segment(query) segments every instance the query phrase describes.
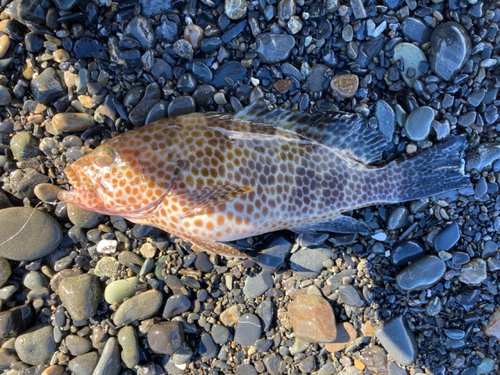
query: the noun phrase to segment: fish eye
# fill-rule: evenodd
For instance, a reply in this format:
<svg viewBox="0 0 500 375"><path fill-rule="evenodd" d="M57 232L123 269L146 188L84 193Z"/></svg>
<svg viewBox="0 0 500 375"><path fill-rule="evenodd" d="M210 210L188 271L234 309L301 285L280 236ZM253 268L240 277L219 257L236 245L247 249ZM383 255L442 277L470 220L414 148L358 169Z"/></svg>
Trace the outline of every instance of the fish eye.
<svg viewBox="0 0 500 375"><path fill-rule="evenodd" d="M114 149L108 146L103 146L97 151L95 156L94 159L95 163L100 167L105 167L109 166L115 161L116 155Z"/></svg>

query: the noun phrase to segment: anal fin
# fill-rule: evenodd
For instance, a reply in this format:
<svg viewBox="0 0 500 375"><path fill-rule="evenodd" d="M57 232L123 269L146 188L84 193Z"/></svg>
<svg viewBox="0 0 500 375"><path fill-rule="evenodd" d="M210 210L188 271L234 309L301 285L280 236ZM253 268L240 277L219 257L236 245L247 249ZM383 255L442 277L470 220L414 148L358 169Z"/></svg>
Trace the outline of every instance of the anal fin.
<svg viewBox="0 0 500 375"><path fill-rule="evenodd" d="M187 241L191 242L193 246L190 248L194 251L204 251L209 253L216 254L228 257L241 258L248 258L251 256L245 253L238 250L234 247L228 244L212 241L208 241L188 238Z"/></svg>
<svg viewBox="0 0 500 375"><path fill-rule="evenodd" d="M327 221L307 224L302 226L292 228L288 229L297 233L331 232L336 233L359 233L368 234L372 232L372 229L366 224L351 217L343 215L339 215Z"/></svg>

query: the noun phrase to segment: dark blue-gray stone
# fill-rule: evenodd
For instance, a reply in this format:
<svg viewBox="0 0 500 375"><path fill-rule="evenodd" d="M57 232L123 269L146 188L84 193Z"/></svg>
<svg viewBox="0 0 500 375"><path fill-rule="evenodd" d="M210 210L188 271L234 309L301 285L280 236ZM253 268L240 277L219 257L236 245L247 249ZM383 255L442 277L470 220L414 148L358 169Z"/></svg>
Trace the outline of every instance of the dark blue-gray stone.
<svg viewBox="0 0 500 375"><path fill-rule="evenodd" d="M164 13L171 9L172 4L171 0L138 0L141 5L142 13L145 17L150 17L157 14Z"/></svg>
<svg viewBox="0 0 500 375"><path fill-rule="evenodd" d="M178 116L191 113L196 110L196 104L194 100L191 96L178 96L173 99L168 106L168 116L171 117Z"/></svg>
<svg viewBox="0 0 500 375"><path fill-rule="evenodd" d="M425 24L421 19L412 17L408 17L403 20L402 25L402 32L410 41L415 42L422 44L427 42L430 40L432 32L432 28Z"/></svg>
<svg viewBox="0 0 500 375"><path fill-rule="evenodd" d="M160 42L167 43L171 43L175 42L178 36L178 28L176 23L165 18L162 18L160 25L155 29L157 37Z"/></svg>
<svg viewBox="0 0 500 375"><path fill-rule="evenodd" d="M82 37L77 39L73 48L76 58L88 58L90 59L94 57L94 52L107 49L107 46L95 39L88 37Z"/></svg>
<svg viewBox="0 0 500 375"><path fill-rule="evenodd" d="M258 373L254 366L253 366L249 364L242 364L237 366L236 367L236 374L239 375L257 375Z"/></svg>
<svg viewBox="0 0 500 375"><path fill-rule="evenodd" d="M200 354L201 355L206 358L213 358L217 356L219 349L217 345L215 343L212 337L209 333L202 333L198 349Z"/></svg>
<svg viewBox="0 0 500 375"><path fill-rule="evenodd" d="M317 276L323 268L323 262L328 259L332 257L332 250L325 248L317 248L315 249L305 248L297 251L290 257L290 268L298 274L298 275L303 276L308 278L312 278Z"/></svg>
<svg viewBox="0 0 500 375"><path fill-rule="evenodd" d="M461 25L453 21L451 21L438 25L434 30L431 37L431 48L429 52L429 60L430 66L434 73L444 80L448 81L457 73L459 72L468 60L471 52L471 41L467 30Z"/></svg>
<svg viewBox="0 0 500 375"><path fill-rule="evenodd" d="M434 110L431 107L423 106L418 108L411 112L406 121L404 127L407 137L413 141L421 141L427 138L430 132L431 126L435 116Z"/></svg>
<svg viewBox="0 0 500 375"><path fill-rule="evenodd" d="M295 44L295 40L291 35L281 34L264 33L257 36L256 41L256 51L263 63L272 64L288 59Z"/></svg>
<svg viewBox="0 0 500 375"><path fill-rule="evenodd" d="M442 277L446 269L445 263L438 257L434 255L428 255L407 267L396 276L397 285L402 289L408 291L424 290L436 284Z"/></svg>
<svg viewBox="0 0 500 375"><path fill-rule="evenodd" d="M483 259L487 259L488 258L496 255L499 247L497 243L493 241L486 241L483 248L482 255L481 255Z"/></svg>
<svg viewBox="0 0 500 375"><path fill-rule="evenodd" d="M262 268L264 270L272 273L276 271L283 263L286 257L290 252L292 247L292 243L285 238L281 236L277 237L273 236L264 243L261 247L262 249L254 259Z"/></svg>
<svg viewBox="0 0 500 375"><path fill-rule="evenodd" d="M256 315L248 313L241 316L239 319L236 327L234 340L241 345L252 345L260 337L262 329L260 319Z"/></svg>
<svg viewBox="0 0 500 375"><path fill-rule="evenodd" d="M364 302L356 288L351 285L345 284L347 285L340 285L338 291L339 289L339 294L341 298L342 302L350 306L357 307L363 306Z"/></svg>
<svg viewBox="0 0 500 375"><path fill-rule="evenodd" d="M214 74L212 85L219 89L225 87L232 87L236 88L238 86L238 82L242 81L248 71L239 62L235 61L229 61L218 68Z"/></svg>
<svg viewBox="0 0 500 375"><path fill-rule="evenodd" d="M215 324L214 326L213 324L211 331L211 335L215 343L222 345L226 343L228 341L230 333L229 329L224 326L219 324Z"/></svg>
<svg viewBox="0 0 500 375"><path fill-rule="evenodd" d="M395 129L395 113L391 106L386 102L382 100L379 100L376 105L375 110L375 115L377 119L378 123L378 128L379 130L387 141L392 141L393 134Z"/></svg>
<svg viewBox="0 0 500 375"><path fill-rule="evenodd" d="M48 104L54 101L65 94L65 86L63 83L62 77L60 75L56 70L50 67L46 69L39 75L31 81L31 89L34 99L38 102L42 104Z"/></svg>
<svg viewBox="0 0 500 375"><path fill-rule="evenodd" d="M245 284L243 288L243 292L246 297L252 298L256 298L260 296L266 292L270 288L274 285L273 277L268 271L263 271L255 275L248 276L246 280L245 279Z"/></svg>
<svg viewBox="0 0 500 375"><path fill-rule="evenodd" d="M156 43L156 35L154 31L153 27L149 19L140 16L136 16L130 21L125 28L124 32L124 36L128 36L133 38L139 42L143 50L150 48L153 48Z"/></svg>
<svg viewBox="0 0 500 375"><path fill-rule="evenodd" d="M460 231L457 223L453 222L437 235L434 241L434 246L437 251L444 250L446 251L452 248L458 241L460 237Z"/></svg>
<svg viewBox="0 0 500 375"><path fill-rule="evenodd" d="M260 303L257 309L257 313L261 320L263 324L263 330L266 332L270 330L273 322L274 316L274 308L273 303L270 299L266 299Z"/></svg>
<svg viewBox="0 0 500 375"><path fill-rule="evenodd" d="M163 313L163 318L168 319L181 314L186 311L190 310L191 304L189 298L182 294L178 294L172 296L168 298Z"/></svg>
<svg viewBox="0 0 500 375"><path fill-rule="evenodd" d="M414 362L418 354L418 346L413 332L409 327L404 317L402 316L398 316L376 330L375 335L389 355L402 365L407 366Z"/></svg>
<svg viewBox="0 0 500 375"><path fill-rule="evenodd" d="M425 255L426 251L423 245L417 240L412 239L412 240L405 241L400 243L396 246L392 255L391 260L395 266L400 266L406 265L410 262L417 260Z"/></svg>

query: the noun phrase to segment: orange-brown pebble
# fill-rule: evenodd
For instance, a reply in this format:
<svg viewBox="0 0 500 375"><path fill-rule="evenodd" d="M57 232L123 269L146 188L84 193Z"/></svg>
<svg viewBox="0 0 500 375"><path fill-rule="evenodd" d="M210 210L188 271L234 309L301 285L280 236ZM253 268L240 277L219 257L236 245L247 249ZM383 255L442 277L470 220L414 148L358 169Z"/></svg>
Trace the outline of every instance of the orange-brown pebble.
<svg viewBox="0 0 500 375"><path fill-rule="evenodd" d="M293 81L289 79L281 79L283 80L278 80L278 81L273 84L275 85L273 85L276 90L281 93L284 93L288 92L291 87L293 83Z"/></svg>
<svg viewBox="0 0 500 375"><path fill-rule="evenodd" d="M190 24L185 27L184 32L184 39L185 39L191 44L194 49L196 49L200 48L201 42L202 41L204 36L204 32L203 28L195 24Z"/></svg>
<svg viewBox="0 0 500 375"><path fill-rule="evenodd" d="M500 340L500 307L498 307L490 317L484 331L486 335L495 337Z"/></svg>
<svg viewBox="0 0 500 375"><path fill-rule="evenodd" d="M233 305L221 313L220 318L221 322L226 326L235 326L241 314L238 307L239 306Z"/></svg>
<svg viewBox="0 0 500 375"><path fill-rule="evenodd" d="M83 107L88 108L90 109L94 107L94 102L90 96L86 95L79 95L78 98Z"/></svg>
<svg viewBox="0 0 500 375"><path fill-rule="evenodd" d="M52 119L52 128L57 133L53 135L58 135L64 132L76 132L83 131L93 126L95 122L92 116L88 114L84 113L57 113Z"/></svg>
<svg viewBox="0 0 500 375"><path fill-rule="evenodd" d="M361 328L361 331L364 336L374 336L376 328L377 328L376 325L372 325L371 321L369 320L364 322Z"/></svg>
<svg viewBox="0 0 500 375"><path fill-rule="evenodd" d="M354 360L354 365L358 370L363 371L365 368L366 367L364 363L357 359Z"/></svg>
<svg viewBox="0 0 500 375"><path fill-rule="evenodd" d="M316 343L322 343L333 342L337 335L337 331L335 318L332 307L326 299L317 295L299 295L296 299L291 302L289 306L288 311L292 324L293 330L295 337L305 342Z"/></svg>
<svg viewBox="0 0 500 375"><path fill-rule="evenodd" d="M43 375L60 375L64 374L65 370L65 367L60 365L52 365L48 367L40 374Z"/></svg>
<svg viewBox="0 0 500 375"><path fill-rule="evenodd" d="M357 332L353 325L347 322L342 323L337 325L337 336L333 342L325 344L325 348L331 353L338 352L345 349L349 343L353 340L357 338Z"/></svg>
<svg viewBox="0 0 500 375"><path fill-rule="evenodd" d="M342 98L349 98L353 97L356 93L358 89L359 85L359 79L356 75L352 74L344 74L335 76L331 79L330 86L332 90Z"/></svg>

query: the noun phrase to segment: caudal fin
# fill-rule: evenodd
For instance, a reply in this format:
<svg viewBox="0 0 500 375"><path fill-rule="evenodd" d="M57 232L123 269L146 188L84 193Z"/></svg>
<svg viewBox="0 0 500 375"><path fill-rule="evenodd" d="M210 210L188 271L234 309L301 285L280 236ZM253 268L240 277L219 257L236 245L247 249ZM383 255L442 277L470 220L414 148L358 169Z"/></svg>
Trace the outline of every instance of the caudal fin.
<svg viewBox="0 0 500 375"><path fill-rule="evenodd" d="M462 155L466 145L466 140L465 136L455 136L422 152L417 155L397 160L388 164L385 168L389 174L403 174L394 200L400 202L425 198L449 191L470 186L471 184L470 178L464 174L464 167L465 163Z"/></svg>

